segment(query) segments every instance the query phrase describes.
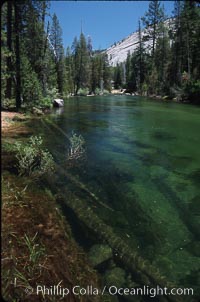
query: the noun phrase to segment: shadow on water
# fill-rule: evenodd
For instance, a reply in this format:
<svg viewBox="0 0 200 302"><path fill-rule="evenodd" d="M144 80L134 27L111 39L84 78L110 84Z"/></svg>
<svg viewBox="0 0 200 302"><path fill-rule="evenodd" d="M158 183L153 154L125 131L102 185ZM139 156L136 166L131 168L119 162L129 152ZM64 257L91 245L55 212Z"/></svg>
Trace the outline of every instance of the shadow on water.
<svg viewBox="0 0 200 302"><path fill-rule="evenodd" d="M172 135L169 134L169 133L161 131L155 131L152 135L152 137L159 140L159 141L162 140L171 140L176 139L176 136Z"/></svg>
<svg viewBox="0 0 200 302"><path fill-rule="evenodd" d="M190 181L192 181L198 185L200 184L200 169L197 170L193 172L188 175L188 178L192 180Z"/></svg>
<svg viewBox="0 0 200 302"><path fill-rule="evenodd" d="M178 212L181 219L191 233L192 234L198 239L200 235L200 230L193 220L193 216L191 212L186 208L185 207L182 201L172 189L162 180L157 178L154 181L155 184L164 196L166 196L167 199Z"/></svg>

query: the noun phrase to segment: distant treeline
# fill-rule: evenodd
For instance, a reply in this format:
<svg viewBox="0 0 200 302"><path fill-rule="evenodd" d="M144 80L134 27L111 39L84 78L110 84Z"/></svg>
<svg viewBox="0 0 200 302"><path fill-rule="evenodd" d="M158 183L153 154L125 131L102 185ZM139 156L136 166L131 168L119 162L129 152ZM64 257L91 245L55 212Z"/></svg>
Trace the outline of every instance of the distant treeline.
<svg viewBox="0 0 200 302"><path fill-rule="evenodd" d="M199 1L175 1L174 6L173 17L166 22L167 17L160 1L151 1L148 10L143 18L139 21L138 32L138 38L139 42L136 51L132 54L128 54L126 62L118 65L115 69L114 76L114 84L115 88L125 88L130 92L136 91L144 95L165 95L172 98L175 97L181 100L188 100L200 103L200 6ZM145 29L145 33L142 37L141 22ZM149 47L145 49L144 44L145 41L149 41ZM171 21L171 26L168 25Z"/></svg>
<svg viewBox="0 0 200 302"><path fill-rule="evenodd" d="M159 94L194 101L200 100L200 7L198 1L174 1L174 25L171 31L165 22L166 17L160 1L150 1L149 8L142 20L142 24L146 29L146 33L143 38L141 32L141 21L139 21L138 35L139 41L137 49L132 55L128 54L126 62L115 67L110 67L105 51L93 51L91 37L86 39L82 31L79 38L75 37L72 46L64 50L62 38L62 30L56 15L50 16L49 11L50 1L40 1L26 0L16 1L12 0L4 3L1 9L1 35L2 39L1 58L1 97L3 106L12 99L18 109L22 106L47 105L51 103L52 97L58 96L100 94L115 88L126 88L127 92L136 91L145 95ZM148 50L144 48L144 41L150 41Z"/></svg>
<svg viewBox="0 0 200 302"><path fill-rule="evenodd" d="M64 97L71 94L78 95L83 95L91 93L99 94L104 90L110 91L111 87L111 80L110 69L108 65L107 57L104 53L97 51L93 51L91 38L86 39L82 32L79 39L75 38L72 46L64 50L62 38L62 31L58 19L55 13L50 19L49 14L50 1L35 1L31 0L15 1L7 1L2 7L1 29L2 43L2 57L1 75L2 85L1 94L2 104L6 104L10 100L15 100L16 107L20 108L22 104L30 107L39 104L49 104L53 96L60 96Z"/></svg>

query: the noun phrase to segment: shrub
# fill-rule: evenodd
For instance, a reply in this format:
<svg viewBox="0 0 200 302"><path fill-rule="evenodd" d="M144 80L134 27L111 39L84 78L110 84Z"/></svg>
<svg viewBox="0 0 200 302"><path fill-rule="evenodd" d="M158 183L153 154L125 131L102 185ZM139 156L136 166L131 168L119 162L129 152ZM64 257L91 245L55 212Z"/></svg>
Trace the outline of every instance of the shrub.
<svg viewBox="0 0 200 302"><path fill-rule="evenodd" d="M73 160L78 161L76 160L84 159L85 155L85 149L84 144L85 146L85 141L81 134L79 137L76 133L72 132L72 136L70 138L70 146L68 152L68 160Z"/></svg>
<svg viewBox="0 0 200 302"><path fill-rule="evenodd" d="M89 89L87 88L80 88L78 91L77 95L80 96L87 96L89 93Z"/></svg>
<svg viewBox="0 0 200 302"><path fill-rule="evenodd" d="M15 144L16 150L17 152L16 157L18 161L17 167L20 175L25 176L31 176L35 178L37 178L41 176L46 173L52 173L54 170L54 163L53 158L49 151L42 148L42 146L43 142L41 137L39 136L32 136L29 140L27 144L21 143L17 143Z"/></svg>
<svg viewBox="0 0 200 302"><path fill-rule="evenodd" d="M110 93L108 90L104 89L103 92L104 96L105 95L111 94Z"/></svg>
<svg viewBox="0 0 200 302"><path fill-rule="evenodd" d="M183 90L184 90L184 98L185 98L193 102L194 101L199 102L200 104L200 80L194 81L195 80L190 80L185 82Z"/></svg>
<svg viewBox="0 0 200 302"><path fill-rule="evenodd" d="M170 86L169 93L170 98L175 98L182 99L183 89L181 87L177 86L172 86L171 88Z"/></svg>
<svg viewBox="0 0 200 302"><path fill-rule="evenodd" d="M43 98L39 101L37 105L39 105L37 106L43 109L47 109L45 108L49 109L53 107L52 99L50 97L47 97Z"/></svg>
<svg viewBox="0 0 200 302"><path fill-rule="evenodd" d="M97 87L96 89L95 87L95 95L99 95L101 93L101 89Z"/></svg>
<svg viewBox="0 0 200 302"><path fill-rule="evenodd" d="M53 88L51 89L47 89L46 93L46 97L51 100L56 99L54 98L59 98L60 96L58 92L58 89L57 88Z"/></svg>
<svg viewBox="0 0 200 302"><path fill-rule="evenodd" d="M147 95L148 90L148 86L146 82L145 81L142 85L141 90L141 94L145 96Z"/></svg>

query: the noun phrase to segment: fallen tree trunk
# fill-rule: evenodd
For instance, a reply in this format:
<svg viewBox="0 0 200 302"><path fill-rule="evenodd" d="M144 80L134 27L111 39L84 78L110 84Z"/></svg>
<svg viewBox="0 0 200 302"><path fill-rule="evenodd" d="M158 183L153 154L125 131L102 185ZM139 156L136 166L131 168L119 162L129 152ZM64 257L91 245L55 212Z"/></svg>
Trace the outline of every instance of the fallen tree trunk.
<svg viewBox="0 0 200 302"><path fill-rule="evenodd" d="M148 261L143 259L138 253L139 252L133 250L124 242L122 238L116 235L111 227L103 222L94 212L85 200L83 201L74 194L68 190L63 186L59 194L59 201L64 204L73 211L78 220L82 223L103 242L109 245L113 251L117 256L116 256L125 267L131 272L135 279L135 281L141 285L150 287L155 288L158 286L163 289L166 288L170 291L170 289L177 287L167 280L160 272L157 268L151 265ZM169 296L161 295L158 300L161 302L171 301L169 302L182 302L181 298L178 296L167 295ZM56 193L57 191L57 187L55 183L50 178L50 186L52 190Z"/></svg>
<svg viewBox="0 0 200 302"><path fill-rule="evenodd" d="M60 165L59 164L55 164L57 171L58 174L62 174L63 175L71 181L71 183L72 183L80 189L82 190L89 195L89 197L93 199L94 201L99 203L102 206L112 211L114 211L112 208L107 205L102 201L92 192L88 189L86 185L79 180ZM68 135L60 128L56 125L54 123L48 122L51 125L62 133L68 140L70 139ZM44 126L48 128L51 132L52 131L43 120L41 120Z"/></svg>
<svg viewBox="0 0 200 302"><path fill-rule="evenodd" d="M100 204L102 206L106 208L111 211L115 211L112 208L107 205L102 201L92 192L88 189L88 187L74 176L72 175L60 166L58 164L57 167L58 173L59 173L65 176L77 187L82 190L91 198L96 202Z"/></svg>
<svg viewBox="0 0 200 302"><path fill-rule="evenodd" d="M67 198L61 197L62 202L72 209L78 219L85 225L93 232L104 242L110 246L120 260L133 275L139 280L135 280L143 285L154 287L158 286L163 289L167 286L168 291L176 286L172 284L163 276L161 274L159 270L151 265L150 263L139 256L138 252L134 251L124 242L122 238L117 236L113 231L111 227L104 223L94 212L91 208L76 196L72 193L64 189L63 195L68 197ZM160 301L171 301L175 302L182 301L178 296L159 296Z"/></svg>
<svg viewBox="0 0 200 302"><path fill-rule="evenodd" d="M85 200L83 201L74 194L66 189L66 188L62 186L61 201L69 207L74 213L78 219L100 239L111 247L114 252L117 253L117 256L124 265L135 277L137 282L138 282L142 285L150 286L154 288L158 286L163 289L167 287L169 292L171 289L176 287L176 285L171 283L163 276L161 274L159 270L141 257L138 252L131 249L129 247L123 240L122 238L117 236L113 231L113 229L102 221L94 212ZM103 206L112 210L114 210L100 201L98 197L87 188L85 184L84 184L72 175L61 166L56 164L57 174L63 175L73 183L77 187L87 193L88 196ZM166 295L164 296L159 296L159 301L162 302L167 301L176 302L180 302L183 300L178 296ZM51 177L50 182L50 187L57 193L57 187L55 182ZM69 139L65 132L56 125L50 123L53 127L60 131L63 135Z"/></svg>

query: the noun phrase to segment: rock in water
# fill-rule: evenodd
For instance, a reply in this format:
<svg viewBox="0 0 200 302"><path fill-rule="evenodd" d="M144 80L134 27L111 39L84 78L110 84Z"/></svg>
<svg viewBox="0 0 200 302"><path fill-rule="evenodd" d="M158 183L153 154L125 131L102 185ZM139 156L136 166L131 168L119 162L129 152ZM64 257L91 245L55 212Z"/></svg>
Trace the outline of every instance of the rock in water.
<svg viewBox="0 0 200 302"><path fill-rule="evenodd" d="M89 254L89 259L93 267L97 267L99 265L112 258L112 249L107 245L105 245L97 244L91 247Z"/></svg>
<svg viewBox="0 0 200 302"><path fill-rule="evenodd" d="M59 108L59 107L63 107L64 105L64 100L62 99L54 99L53 102L53 106Z"/></svg>
<svg viewBox="0 0 200 302"><path fill-rule="evenodd" d="M109 285L107 286L111 286L113 285L117 287L122 287L124 286L126 282L125 277L125 271L122 269L118 267L116 267L110 270L106 271L105 278L105 284Z"/></svg>

